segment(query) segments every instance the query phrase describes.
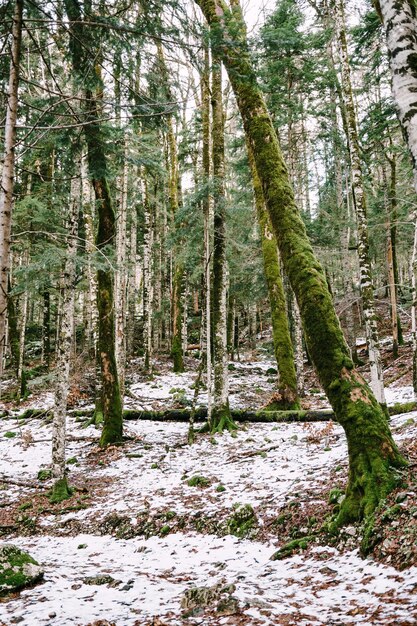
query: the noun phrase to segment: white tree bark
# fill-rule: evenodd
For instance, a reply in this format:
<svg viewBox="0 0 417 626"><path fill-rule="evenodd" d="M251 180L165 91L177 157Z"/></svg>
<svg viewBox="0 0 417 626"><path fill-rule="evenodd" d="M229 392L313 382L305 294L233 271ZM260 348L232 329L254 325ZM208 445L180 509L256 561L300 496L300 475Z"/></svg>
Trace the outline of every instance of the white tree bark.
<svg viewBox="0 0 417 626"><path fill-rule="evenodd" d="M415 226L413 250L411 259L410 268L412 288L412 304L411 311L412 333L413 365L413 387L415 400L417 400L417 330L416 319L417 297L417 219L417 214L415 217Z"/></svg>
<svg viewBox="0 0 417 626"><path fill-rule="evenodd" d="M369 253L365 190L364 186L358 136L356 111L353 96L349 59L347 45L343 0L335 0L335 18L342 73L342 89L345 103L352 181L352 195L356 213L358 240L358 252L360 272L360 283L366 336L368 347L372 389L377 399L381 404L385 404L384 386L374 303L372 276Z"/></svg>
<svg viewBox="0 0 417 626"><path fill-rule="evenodd" d="M397 107L399 120L406 135L408 146L412 156L414 173L414 183L417 191L417 22L413 0L379 0L379 7L385 29L387 45L389 51L393 94Z"/></svg>
<svg viewBox="0 0 417 626"><path fill-rule="evenodd" d="M73 329L75 281L76 266L77 232L81 192L80 162L76 168L76 176L72 178L71 184L70 205L68 220L68 240L67 257L65 263L62 280L62 311L56 369L55 401L52 434L52 472L54 477L59 480L65 478L65 450L66 428L66 414L70 366Z"/></svg>
<svg viewBox="0 0 417 626"><path fill-rule="evenodd" d="M13 22L12 35L12 44L10 64L8 93L4 134L4 146L3 163L0 186L0 378L3 370L3 361L6 345L7 303L8 282L10 263L10 248L11 220L13 199L15 159L16 124L18 105L18 95L22 25L23 0L16 0Z"/></svg>

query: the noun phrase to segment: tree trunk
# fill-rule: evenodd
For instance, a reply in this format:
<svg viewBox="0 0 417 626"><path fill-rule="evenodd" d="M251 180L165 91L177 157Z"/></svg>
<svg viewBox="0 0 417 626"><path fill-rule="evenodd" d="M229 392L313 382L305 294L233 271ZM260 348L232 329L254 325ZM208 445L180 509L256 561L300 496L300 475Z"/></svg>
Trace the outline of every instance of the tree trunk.
<svg viewBox="0 0 417 626"><path fill-rule="evenodd" d="M115 354L114 270L106 253L114 250L116 232L114 211L107 180L107 163L105 145L99 120L99 100L102 94L103 86L98 64L92 68L96 94L88 88L85 93L86 116L89 123L84 126L84 133L87 145L88 157L88 168L94 190L98 215L98 227L96 239L96 246L101 255L101 265L97 273L97 303L99 315L98 354L100 360L103 420L103 429L99 445L105 446L122 440L122 408ZM70 25L71 50L74 69L81 79L90 60L86 57L85 48L79 42L87 42L88 23L83 20L78 3L74 0L64 0Z"/></svg>
<svg viewBox="0 0 417 626"><path fill-rule="evenodd" d="M260 230L264 271L270 303L274 350L278 371L278 399L274 399L268 406L271 410L299 409L299 402L297 390L297 375L294 362L294 353L287 316L285 295L281 275L277 243L265 205L260 181L256 170L254 158L248 145L248 154L253 184L255 204Z"/></svg>
<svg viewBox="0 0 417 626"><path fill-rule="evenodd" d="M52 430L52 472L55 482L52 492L52 500L57 502L63 500L71 495L71 491L68 486L65 469L66 459L65 449L66 441L66 417L72 341L73 333L74 303L75 289L78 222L81 194L81 156L75 146L75 175L71 181L71 194L67 236L68 240L67 255L61 284L62 304L62 312L56 368L55 403Z"/></svg>
<svg viewBox="0 0 417 626"><path fill-rule="evenodd" d="M117 270L115 276L115 292L116 326L115 330L116 338L116 360L119 379L120 393L123 405L124 384L126 363L126 319L127 297L127 270L126 263L127 255L126 251L127 245L127 205L128 183L127 134L124 139L124 163L122 176L120 182L121 184L117 224L116 249Z"/></svg>
<svg viewBox="0 0 417 626"><path fill-rule="evenodd" d="M0 186L0 379L3 371L3 364L6 346L7 312L7 300L10 263L10 248L11 220L13 199L15 159L16 124L18 105L18 91L20 67L20 58L22 31L23 0L16 0L13 18L12 41L6 116L4 131L4 144L3 163Z"/></svg>
<svg viewBox="0 0 417 626"><path fill-rule="evenodd" d="M398 481L397 468L407 465L393 440L384 412L364 380L355 369L337 317L322 268L314 254L294 198L276 134L257 81L247 45L244 21L239 7L230 10L223 0L197 0L213 31L218 48L228 72L242 118L246 135L252 149L266 204L277 239L283 265L297 299L309 352L317 369L320 381L334 410L336 419L344 428L348 444L350 471L346 495L342 503L338 520L340 524L370 515Z"/></svg>
<svg viewBox="0 0 417 626"><path fill-rule="evenodd" d="M203 202L204 234L204 282L206 286L205 293L205 326L204 341L206 353L206 375L207 397L207 406L208 422L211 423L212 407L212 365L211 342L211 256L210 233L211 218L209 189L210 167L210 93L209 82L210 72L209 49L205 44L204 51L203 71L200 76L201 88L202 143L202 151L203 185L204 189Z"/></svg>
<svg viewBox="0 0 417 626"><path fill-rule="evenodd" d="M211 100L212 106L212 147L213 181L214 233L213 258L213 349L214 383L213 412L211 416L210 428L211 432L222 432L226 429L233 430L237 427L231 418L229 404L229 387L227 337L227 270L226 247L226 210L225 177L224 128L224 118L222 88L222 78L221 63L216 60L212 66Z"/></svg>
<svg viewBox="0 0 417 626"><path fill-rule="evenodd" d="M352 89L346 34L343 0L335 0L335 20L341 61L342 77L342 92L346 111L346 115L352 182L352 196L356 214L358 243L358 253L360 273L360 284L366 336L368 347L371 376L371 387L377 399L382 405L386 405L384 390L383 377L375 310L370 256L369 255L366 197L365 193L357 127L357 121Z"/></svg>

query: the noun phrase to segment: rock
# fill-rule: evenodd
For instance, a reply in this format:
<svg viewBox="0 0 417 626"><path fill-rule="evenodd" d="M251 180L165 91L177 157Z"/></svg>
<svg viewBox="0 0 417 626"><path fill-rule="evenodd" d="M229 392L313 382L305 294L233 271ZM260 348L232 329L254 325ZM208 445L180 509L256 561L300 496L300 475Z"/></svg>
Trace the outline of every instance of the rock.
<svg viewBox="0 0 417 626"><path fill-rule="evenodd" d="M352 526L348 526L343 529L344 534L346 534L353 537L357 534L357 532L356 528Z"/></svg>
<svg viewBox="0 0 417 626"><path fill-rule="evenodd" d="M35 584L43 579L44 572L41 566L26 552L11 544L4 544L0 546L0 596L19 590L31 585Z"/></svg>
<svg viewBox="0 0 417 626"><path fill-rule="evenodd" d="M210 587L197 587L191 588L185 591L181 600L181 608L186 611L182 614L183 618L202 614L206 608L215 608L218 613L222 615L230 615L236 613L239 609L239 601L232 595L235 590L235 585L229 584L219 583Z"/></svg>
<svg viewBox="0 0 417 626"><path fill-rule="evenodd" d="M121 580L115 580L112 576L108 575L98 575L96 576L90 576L83 579L84 584L93 585L107 585L111 587L115 587L121 584Z"/></svg>
<svg viewBox="0 0 417 626"><path fill-rule="evenodd" d="M406 492L401 492L397 494L396 498L396 502L399 503L400 503L407 499L408 495L408 493Z"/></svg>

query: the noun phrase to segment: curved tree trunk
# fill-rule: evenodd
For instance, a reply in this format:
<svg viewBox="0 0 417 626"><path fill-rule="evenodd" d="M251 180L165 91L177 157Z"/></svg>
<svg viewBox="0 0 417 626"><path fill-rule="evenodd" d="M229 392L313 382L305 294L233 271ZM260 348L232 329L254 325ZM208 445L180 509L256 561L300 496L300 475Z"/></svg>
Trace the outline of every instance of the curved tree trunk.
<svg viewBox="0 0 417 626"><path fill-rule="evenodd" d="M229 8L223 0L197 0L212 30L212 35L228 72L242 118L246 135L252 149L266 204L277 239L283 265L297 299L303 324L308 350L315 365L322 385L334 410L336 419L344 428L348 443L350 470L347 491L339 516L339 523L345 523L371 514L379 503L396 484L397 476L396 468L404 466L406 462L400 454L394 442L384 413L365 381L355 369L337 317L322 268L314 254L299 212L295 204L293 192L275 131L256 78L246 41L244 21L239 7Z"/></svg>

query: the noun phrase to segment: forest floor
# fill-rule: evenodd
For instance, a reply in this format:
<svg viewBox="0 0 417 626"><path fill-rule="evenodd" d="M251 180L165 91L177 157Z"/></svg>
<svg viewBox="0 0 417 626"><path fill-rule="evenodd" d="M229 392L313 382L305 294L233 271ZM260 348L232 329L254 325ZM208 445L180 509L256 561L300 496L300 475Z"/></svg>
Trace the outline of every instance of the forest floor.
<svg viewBox="0 0 417 626"><path fill-rule="evenodd" d="M145 626L206 625L309 625L397 624L403 626L417 624L417 481L414 470L417 463L417 411L390 418L394 437L411 462L409 474L377 514L373 533L373 554L363 558L359 549L363 528L356 526L347 527L335 538L320 532L323 521L337 509L347 478L347 449L342 429L333 422L306 424L244 424L235 435L198 435L194 445L187 445L187 424L170 422L127 421L124 445L101 450L97 446L99 430L74 417L68 417L68 478L74 490L71 499L52 505L47 498L51 483L47 473L51 451L51 425L49 416L21 420L17 416L28 408L50 408L54 396L37 383L31 398L18 407L6 403L9 415L0 421L0 537L28 551L46 569L43 583L0 600L0 624L45 625ZM188 405L192 395L197 362L188 360L189 372L178 375L171 374L169 362L158 361L152 377L140 374L140 362L133 363L128 375L127 408L156 409ZM267 358L247 354L245 362L230 364L232 407L258 407L265 403L275 387L274 366ZM395 362L385 353L388 404L411 401L409 348L403 348ZM325 407L327 403L312 372L307 373L305 408ZM89 402L88 377L77 374L72 385L72 405L87 407ZM309 537L299 545L271 557L289 541Z"/></svg>

